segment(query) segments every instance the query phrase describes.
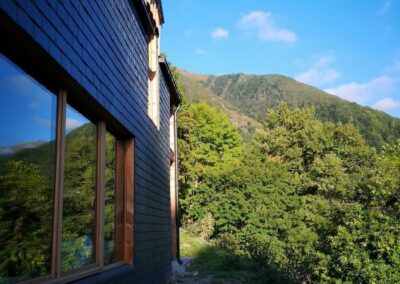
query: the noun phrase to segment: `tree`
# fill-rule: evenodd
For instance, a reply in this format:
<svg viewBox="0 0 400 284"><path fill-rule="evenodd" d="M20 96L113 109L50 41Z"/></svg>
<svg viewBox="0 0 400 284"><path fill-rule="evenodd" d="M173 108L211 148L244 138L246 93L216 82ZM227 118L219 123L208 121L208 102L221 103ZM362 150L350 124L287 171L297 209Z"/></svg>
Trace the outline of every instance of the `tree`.
<svg viewBox="0 0 400 284"><path fill-rule="evenodd" d="M53 194L52 183L43 176L40 171L39 166L16 160L9 160L1 162L2 172L0 180L0 279L4 277L22 280L37 276L48 274L50 270L51 248L52 238Z"/></svg>
<svg viewBox="0 0 400 284"><path fill-rule="evenodd" d="M238 131L229 121L226 115L212 108L202 101L201 103L191 105L181 111L178 117L179 126L178 130L179 168L180 196L181 211L183 216L187 222L192 222L200 219L204 217L207 210L207 205L214 199L216 189L212 185L222 173L229 171L239 164L243 151L243 147L240 135Z"/></svg>

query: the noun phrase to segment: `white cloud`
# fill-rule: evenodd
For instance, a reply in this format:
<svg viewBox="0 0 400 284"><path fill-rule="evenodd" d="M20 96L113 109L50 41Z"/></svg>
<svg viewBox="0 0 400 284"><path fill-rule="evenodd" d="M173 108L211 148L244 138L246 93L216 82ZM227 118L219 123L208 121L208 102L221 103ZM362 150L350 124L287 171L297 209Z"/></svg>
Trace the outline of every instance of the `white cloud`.
<svg viewBox="0 0 400 284"><path fill-rule="evenodd" d="M382 15L383 14L389 10L391 6L391 0L387 0L381 7L377 13L378 15Z"/></svg>
<svg viewBox="0 0 400 284"><path fill-rule="evenodd" d="M344 84L335 88L324 90L327 92L335 95L347 100L361 104L365 104L373 99L378 98L393 91L396 85L398 80L394 77L383 75L364 83L359 83L351 82L353 83Z"/></svg>
<svg viewBox="0 0 400 284"><path fill-rule="evenodd" d="M29 108L34 109L38 108L40 106L39 102L35 101L34 101L29 104Z"/></svg>
<svg viewBox="0 0 400 284"><path fill-rule="evenodd" d="M301 82L308 84L317 86L322 85L336 81L341 75L341 73L333 68L329 67L330 64L334 62L336 58L335 58L334 54L327 54L329 55L324 55L318 58L318 59L309 69L302 73L298 75L295 79Z"/></svg>
<svg viewBox="0 0 400 284"><path fill-rule="evenodd" d="M33 117L33 121L39 125L43 127L51 129L51 128L55 127L49 119L46 119L38 117Z"/></svg>
<svg viewBox="0 0 400 284"><path fill-rule="evenodd" d="M5 147L1 147L0 145L0 156L5 155L9 155L14 153L14 152L11 148Z"/></svg>
<svg viewBox="0 0 400 284"><path fill-rule="evenodd" d="M66 131L69 132L83 125L84 124L83 122L73 118L66 118Z"/></svg>
<svg viewBox="0 0 400 284"><path fill-rule="evenodd" d="M267 41L273 41L289 43L293 43L297 41L297 36L294 32L287 29L281 28L276 27L273 18L272 14L269 12L257 11L253 11L248 14L244 15L239 21L237 25L244 30L252 30L256 31L257 35L260 40Z"/></svg>
<svg viewBox="0 0 400 284"><path fill-rule="evenodd" d="M229 37L229 32L226 30L222 28L216 28L216 30L215 28L211 34L211 37L215 39L225 39Z"/></svg>
<svg viewBox="0 0 400 284"><path fill-rule="evenodd" d="M196 48L195 53L199 55L204 56L208 55L208 52L206 50L202 49L197 49Z"/></svg>
<svg viewBox="0 0 400 284"><path fill-rule="evenodd" d="M387 97L387 98L382 99L377 102L373 105L373 108L383 111L387 111L396 109L400 109L400 100L396 100Z"/></svg>

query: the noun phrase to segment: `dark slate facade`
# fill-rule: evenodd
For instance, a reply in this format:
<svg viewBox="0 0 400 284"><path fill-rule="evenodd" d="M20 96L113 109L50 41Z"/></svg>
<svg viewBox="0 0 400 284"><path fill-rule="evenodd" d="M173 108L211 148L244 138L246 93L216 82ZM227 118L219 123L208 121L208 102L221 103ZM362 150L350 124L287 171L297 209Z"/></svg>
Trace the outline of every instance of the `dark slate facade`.
<svg viewBox="0 0 400 284"><path fill-rule="evenodd" d="M42 70L42 77L47 79L50 85L54 83L50 77L55 72L55 82L73 86L75 100L98 105L109 119L116 121L135 138L134 213L134 266L127 265L77 281L79 283L107 282L114 283L164 283L168 281L171 269L171 240L170 217L169 168L170 154L169 137L170 95L164 77L160 74L160 130L154 125L148 115L148 35L140 17L134 0L100 0L96 1L60 0L0 0L1 35L3 43L18 40L29 45L24 47L15 42L12 48L21 48L18 52L10 49L9 54L18 60L24 54L30 57L30 64L22 67L28 69L45 64L48 71ZM41 58L32 58L30 50L36 50L41 54Z"/></svg>

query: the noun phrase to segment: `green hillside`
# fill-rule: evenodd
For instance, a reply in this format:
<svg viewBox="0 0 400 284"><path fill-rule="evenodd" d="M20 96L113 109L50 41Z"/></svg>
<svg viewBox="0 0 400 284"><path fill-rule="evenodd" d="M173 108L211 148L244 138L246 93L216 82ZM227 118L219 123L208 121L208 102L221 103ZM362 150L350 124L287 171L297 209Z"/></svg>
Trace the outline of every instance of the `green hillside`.
<svg viewBox="0 0 400 284"><path fill-rule="evenodd" d="M280 101L285 101L291 107L307 107L311 106L315 107L316 116L319 120L354 124L358 128L368 144L379 149L385 143L394 143L400 136L400 119L394 118L382 112L346 101L315 88L301 83L291 78L280 75L251 75L237 74L218 76L208 76L191 74L181 70L181 83L185 86L188 96L192 101L205 100L213 106L235 110L236 121L231 120L236 126L243 116L243 121L247 121L251 118L259 122L263 122L267 109L276 108Z"/></svg>
<svg viewBox="0 0 400 284"><path fill-rule="evenodd" d="M179 70L180 74L179 81L185 88L186 93L191 103L196 103L201 101L205 101L212 106L216 108L221 109L227 114L231 122L245 135L254 132L255 129L262 129L262 124L255 119L247 115L239 108L235 106L226 100L218 96L215 96L213 92L203 84L208 77L189 73L183 70Z"/></svg>

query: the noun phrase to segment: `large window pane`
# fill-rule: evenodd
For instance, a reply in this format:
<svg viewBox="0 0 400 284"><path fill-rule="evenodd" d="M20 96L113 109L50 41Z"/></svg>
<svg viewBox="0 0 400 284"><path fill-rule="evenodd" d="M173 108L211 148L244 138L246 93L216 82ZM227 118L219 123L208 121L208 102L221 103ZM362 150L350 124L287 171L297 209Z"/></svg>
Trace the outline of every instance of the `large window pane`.
<svg viewBox="0 0 400 284"><path fill-rule="evenodd" d="M90 122L71 107L67 105L66 126L66 145L65 152L63 206L62 240L61 259L61 270L66 271L84 266L94 262L95 247L96 211L96 136L96 126Z"/></svg>
<svg viewBox="0 0 400 284"><path fill-rule="evenodd" d="M31 78L22 72L0 55L0 283L11 283L49 274L51 265L52 231L55 155L56 96L50 93Z"/></svg>
<svg viewBox="0 0 400 284"><path fill-rule="evenodd" d="M106 137L106 156L105 179L105 204L104 219L105 223L104 228L104 264L107 265L116 262L115 251L115 227L116 202L115 195L116 185L115 181L116 161L116 138L107 132Z"/></svg>

